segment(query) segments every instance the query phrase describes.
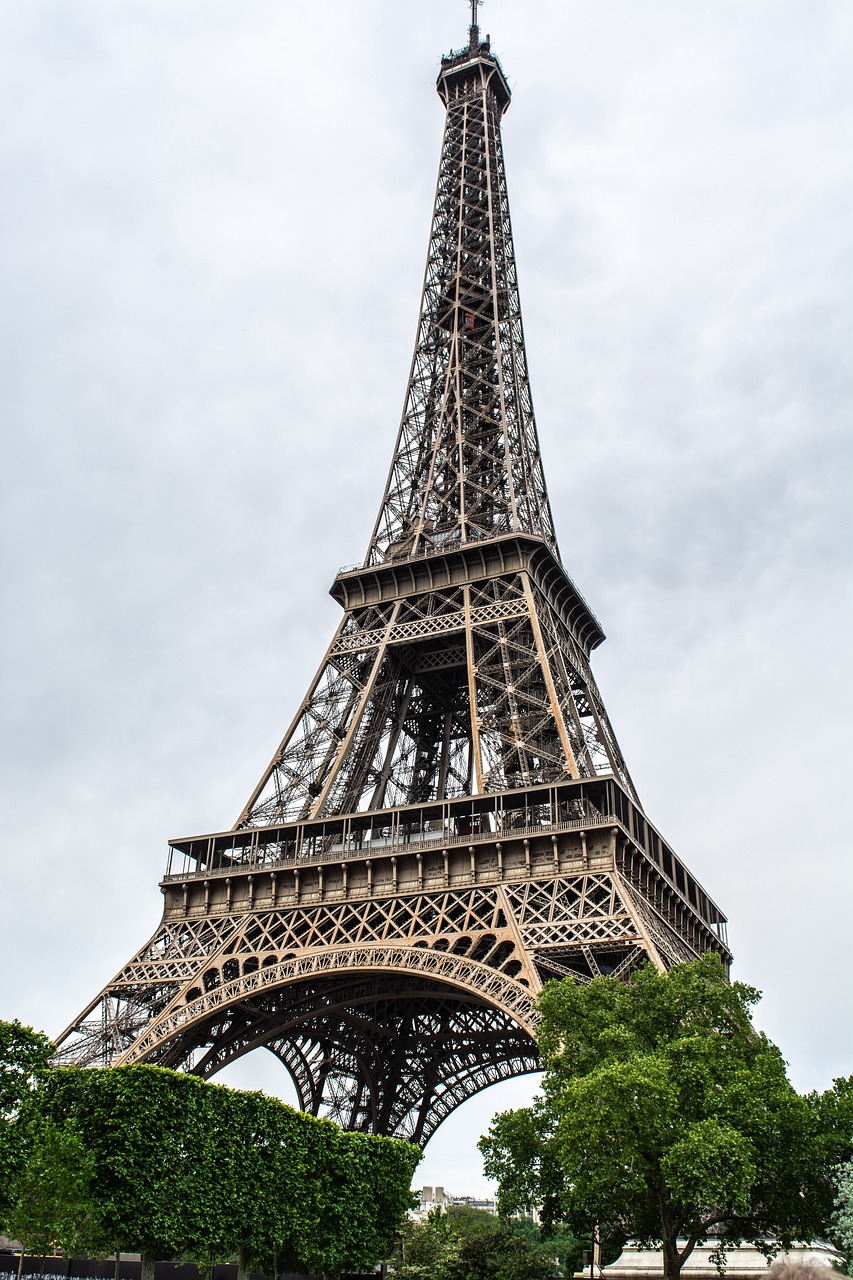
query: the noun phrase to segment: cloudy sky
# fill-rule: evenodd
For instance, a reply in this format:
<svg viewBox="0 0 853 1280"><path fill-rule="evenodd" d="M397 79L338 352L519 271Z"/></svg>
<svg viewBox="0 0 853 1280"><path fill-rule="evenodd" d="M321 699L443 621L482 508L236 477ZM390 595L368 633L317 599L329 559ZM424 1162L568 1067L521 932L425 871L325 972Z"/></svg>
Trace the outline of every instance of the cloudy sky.
<svg viewBox="0 0 853 1280"><path fill-rule="evenodd" d="M26 0L0 0L0 421L2 425L2 905L0 1011L57 1034L156 927L167 837L231 826L303 694L338 617L327 590L338 567L364 555L398 423L414 332L443 118L433 87L440 53L465 41L465 0ZM728 913L737 974L765 991L757 1020L782 1048L799 1089L822 1088L853 1070L850 794L850 435L852 394L853 8L847 0L488 0L482 14L516 95L504 129L528 348L543 452L565 563L609 632L595 670L648 814ZM474 1143L496 1109L528 1099L532 1082L519 1080L479 1096L435 1136L417 1179L463 1193L484 1187ZM278 1087L268 1065L248 1061L233 1081Z"/></svg>

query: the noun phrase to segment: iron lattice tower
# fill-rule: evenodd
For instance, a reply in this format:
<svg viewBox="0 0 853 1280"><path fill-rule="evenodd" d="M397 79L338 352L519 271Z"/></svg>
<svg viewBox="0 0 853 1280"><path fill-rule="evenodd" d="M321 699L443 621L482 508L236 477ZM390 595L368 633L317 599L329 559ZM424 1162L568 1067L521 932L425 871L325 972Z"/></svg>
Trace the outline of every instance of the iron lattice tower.
<svg viewBox="0 0 853 1280"><path fill-rule="evenodd" d="M288 1067L305 1110L326 1112L345 1126L424 1141L456 1106L489 1083L536 1069L535 998L545 980L567 974L584 983L599 973L626 974L644 956L662 968L711 948L729 962L724 916L646 819L588 664L604 632L562 566L543 472L528 378L500 128L511 94L498 60L480 36L474 0L468 47L442 59L438 83L446 120L415 352L391 468L364 564L339 574L330 590L344 614L319 671L271 763L231 831L171 841L162 923L149 941L60 1038L60 1060L82 1064L149 1061L209 1076L254 1047L265 1046Z"/></svg>

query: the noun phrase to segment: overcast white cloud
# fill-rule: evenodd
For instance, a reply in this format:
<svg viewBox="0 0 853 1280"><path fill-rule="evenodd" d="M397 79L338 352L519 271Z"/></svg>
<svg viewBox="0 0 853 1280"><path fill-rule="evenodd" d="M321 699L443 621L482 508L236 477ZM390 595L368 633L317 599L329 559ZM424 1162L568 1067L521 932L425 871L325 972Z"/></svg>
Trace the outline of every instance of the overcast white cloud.
<svg viewBox="0 0 853 1280"><path fill-rule="evenodd" d="M325 592L340 564L360 559L368 539L396 431L414 332L443 115L432 88L439 53L465 39L463 0L329 0L321 7L288 0L0 0L0 414L2 418L2 934L0 1011L57 1033L157 926L166 838L231 825L302 695L338 616ZM566 565L610 633L595 669L647 811L729 915L737 975L765 989L758 1020L781 1045L799 1088L823 1087L853 1069L850 996L850 507L853 147L853 8L844 0L488 1L482 15L516 92L504 129L528 346L543 452ZM522 1080L475 1098L433 1139L419 1179L463 1192L483 1185L474 1144L494 1110L530 1093ZM244 1079L275 1079L247 1063Z"/></svg>

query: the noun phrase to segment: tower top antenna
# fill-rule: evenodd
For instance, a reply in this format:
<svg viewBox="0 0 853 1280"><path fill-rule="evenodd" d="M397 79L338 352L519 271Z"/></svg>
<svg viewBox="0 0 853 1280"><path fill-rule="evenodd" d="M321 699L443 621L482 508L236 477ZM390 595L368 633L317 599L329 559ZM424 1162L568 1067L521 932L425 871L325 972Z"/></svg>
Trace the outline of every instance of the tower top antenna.
<svg viewBox="0 0 853 1280"><path fill-rule="evenodd" d="M484 0L470 0L471 12L471 24L469 30L469 45L472 49L477 47L480 41L479 34L478 11Z"/></svg>

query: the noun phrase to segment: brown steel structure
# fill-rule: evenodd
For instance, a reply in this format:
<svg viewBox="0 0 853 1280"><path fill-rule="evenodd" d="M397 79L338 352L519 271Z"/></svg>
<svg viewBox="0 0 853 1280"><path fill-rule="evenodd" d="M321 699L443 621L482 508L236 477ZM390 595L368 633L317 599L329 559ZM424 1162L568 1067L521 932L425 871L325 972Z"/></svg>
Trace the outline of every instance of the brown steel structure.
<svg viewBox="0 0 853 1280"><path fill-rule="evenodd" d="M305 1110L327 1113L345 1126L425 1141L451 1110L487 1084L537 1068L535 996L549 977L625 974L644 957L663 967L713 948L729 963L724 916L644 816L588 663L604 633L561 563L541 462L526 363L500 128L511 92L488 40L481 41L474 0L468 47L443 59L437 87L446 109L446 123L415 352L392 465L365 562L338 575L331 590L344 614L312 686L232 831L171 842L163 918L154 936L60 1038L60 1059L81 1064L149 1061L208 1076L256 1046L265 1046L288 1067Z"/></svg>

